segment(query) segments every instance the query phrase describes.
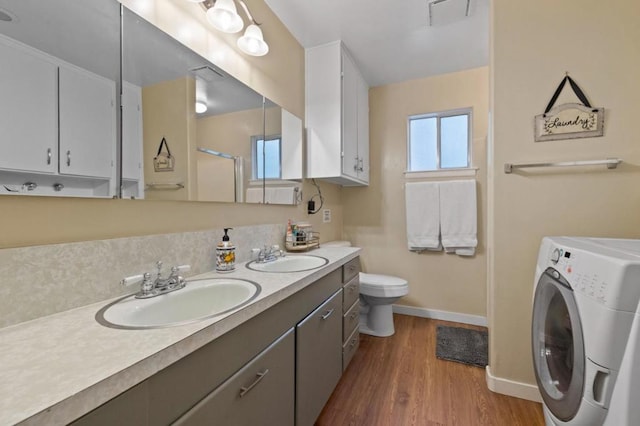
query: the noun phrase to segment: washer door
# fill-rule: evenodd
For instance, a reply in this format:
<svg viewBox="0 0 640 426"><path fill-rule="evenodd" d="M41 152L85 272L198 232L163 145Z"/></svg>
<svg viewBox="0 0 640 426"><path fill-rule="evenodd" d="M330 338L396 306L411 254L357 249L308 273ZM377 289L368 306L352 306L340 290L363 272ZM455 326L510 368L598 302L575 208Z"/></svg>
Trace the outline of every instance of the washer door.
<svg viewBox="0 0 640 426"><path fill-rule="evenodd" d="M534 365L537 383L546 406L558 420L567 421L575 416L579 408L584 388L585 355L582 328L573 291L567 281L554 268L548 268L539 279L536 289L534 299L532 327L532 345Z"/></svg>

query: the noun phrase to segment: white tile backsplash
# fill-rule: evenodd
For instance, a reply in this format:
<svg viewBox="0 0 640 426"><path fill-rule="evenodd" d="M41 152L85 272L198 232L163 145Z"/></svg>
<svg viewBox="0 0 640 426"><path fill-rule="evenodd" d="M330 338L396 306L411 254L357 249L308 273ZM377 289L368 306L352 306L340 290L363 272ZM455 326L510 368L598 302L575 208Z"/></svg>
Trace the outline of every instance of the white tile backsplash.
<svg viewBox="0 0 640 426"><path fill-rule="evenodd" d="M48 315L134 292L136 288L122 288L119 283L123 277L148 272L155 272L155 261L162 260L166 269L174 265L191 264L191 271L184 275L189 276L211 271L215 268L215 245L220 241L223 234L222 228L204 231L167 234L6 249L0 251L0 328ZM251 248L275 244L284 245L285 224L235 227L229 234L236 247L236 262L240 263L249 260Z"/></svg>

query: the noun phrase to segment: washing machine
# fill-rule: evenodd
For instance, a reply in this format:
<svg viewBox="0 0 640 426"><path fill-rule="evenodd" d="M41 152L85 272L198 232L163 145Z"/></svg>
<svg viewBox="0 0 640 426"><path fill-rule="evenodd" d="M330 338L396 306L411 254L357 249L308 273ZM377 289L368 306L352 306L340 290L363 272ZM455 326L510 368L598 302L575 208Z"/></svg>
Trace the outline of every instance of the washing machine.
<svg viewBox="0 0 640 426"><path fill-rule="evenodd" d="M536 269L532 325L532 346L535 375L542 398L546 425L617 426L640 425L639 393L629 394L640 390L640 314L636 314L640 299L640 240L605 239L568 237L545 237L540 245Z"/></svg>

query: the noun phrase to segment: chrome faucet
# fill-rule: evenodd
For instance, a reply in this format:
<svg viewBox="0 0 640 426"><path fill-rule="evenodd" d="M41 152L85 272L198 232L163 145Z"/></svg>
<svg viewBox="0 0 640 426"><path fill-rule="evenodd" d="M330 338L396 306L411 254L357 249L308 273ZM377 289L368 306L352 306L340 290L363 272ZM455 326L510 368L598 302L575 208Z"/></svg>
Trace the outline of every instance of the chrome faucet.
<svg viewBox="0 0 640 426"><path fill-rule="evenodd" d="M277 260L278 257L285 257L285 252L280 249L279 245L267 246L266 244L263 249L254 249L253 251L258 253L256 262L261 263L265 263Z"/></svg>
<svg viewBox="0 0 640 426"><path fill-rule="evenodd" d="M154 297L184 288L186 285L186 280L178 273L190 270L190 265L175 266L171 268L171 273L166 277L162 277L162 261L156 262L157 271L155 279L152 279L150 273L145 273L140 275L136 275L124 278L120 284L126 287L134 284L141 283L140 290L134 297L142 299Z"/></svg>

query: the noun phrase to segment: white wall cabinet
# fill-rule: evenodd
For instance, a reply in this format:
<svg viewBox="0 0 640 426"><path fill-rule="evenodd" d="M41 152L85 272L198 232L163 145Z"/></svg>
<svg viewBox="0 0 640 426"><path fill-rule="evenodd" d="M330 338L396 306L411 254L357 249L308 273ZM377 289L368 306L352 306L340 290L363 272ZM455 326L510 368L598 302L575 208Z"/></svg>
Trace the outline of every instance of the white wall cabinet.
<svg viewBox="0 0 640 426"><path fill-rule="evenodd" d="M57 172L58 142L57 71L57 66L43 56L20 49L3 38L0 38L0 55L2 62L0 69L0 92L3 99L0 103L0 128L2 132L0 139L0 169L29 171L43 173L53 173Z"/></svg>
<svg viewBox="0 0 640 426"><path fill-rule="evenodd" d="M122 89L122 181L123 197L128 198L129 197L142 198L144 195L144 181L142 161L143 147L142 91L140 87L127 82L123 82Z"/></svg>
<svg viewBox="0 0 640 426"><path fill-rule="evenodd" d="M307 178L320 178L346 186L367 185L369 181L369 133L368 86L345 47L339 41L305 50L306 83Z"/></svg>
<svg viewBox="0 0 640 426"><path fill-rule="evenodd" d="M61 66L59 70L59 137L60 155L59 170L61 174L105 178L111 178L113 170L113 151L116 141L115 82L77 68Z"/></svg>
<svg viewBox="0 0 640 426"><path fill-rule="evenodd" d="M0 36L0 54L4 62L0 70L0 128L2 132L0 139L0 193L44 195L97 196L109 197L115 195L116 97L116 85L113 81L72 65L4 36Z"/></svg>

